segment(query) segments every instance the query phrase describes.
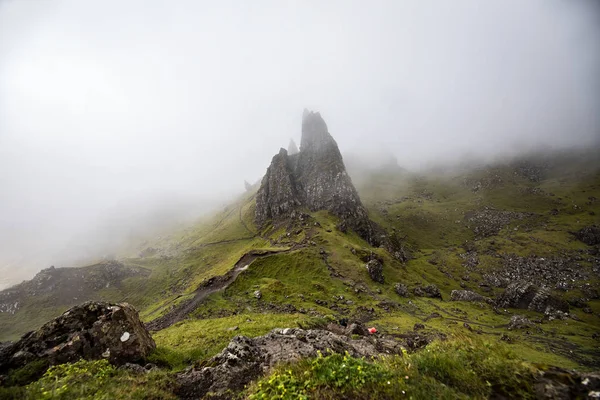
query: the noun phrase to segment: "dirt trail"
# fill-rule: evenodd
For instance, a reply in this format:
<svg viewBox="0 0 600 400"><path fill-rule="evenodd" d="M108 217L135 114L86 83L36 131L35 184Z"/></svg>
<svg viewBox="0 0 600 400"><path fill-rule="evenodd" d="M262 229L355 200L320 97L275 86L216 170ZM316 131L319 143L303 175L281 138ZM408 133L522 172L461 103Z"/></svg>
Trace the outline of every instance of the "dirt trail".
<svg viewBox="0 0 600 400"><path fill-rule="evenodd" d="M151 331L158 331L166 328L184 319L192 312L210 295L218 291L223 290L233 283L241 272L248 268L251 263L258 258L266 257L275 254L280 254L290 252L296 250L303 246L293 246L292 248L283 250L255 251L251 251L243 255L235 264L233 268L224 275L213 277L203 282L195 291L194 297L181 303L168 313L146 324L146 328Z"/></svg>

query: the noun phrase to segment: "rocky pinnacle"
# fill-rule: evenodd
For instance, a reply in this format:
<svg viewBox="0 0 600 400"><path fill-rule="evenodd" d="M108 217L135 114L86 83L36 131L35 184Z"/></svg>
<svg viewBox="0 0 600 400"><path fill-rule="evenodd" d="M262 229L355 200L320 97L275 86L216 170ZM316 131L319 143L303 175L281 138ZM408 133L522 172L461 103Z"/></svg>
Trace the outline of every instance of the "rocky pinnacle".
<svg viewBox="0 0 600 400"><path fill-rule="evenodd" d="M256 221L260 227L270 220L275 221L287 219L293 211L303 207L312 211L327 210L341 219L344 224L372 244L376 241L373 225L369 219L367 213L347 172L337 144L329 132L326 124L320 114L304 110L302 121L302 134L300 151L296 154L290 154L284 149L274 156L257 194Z"/></svg>

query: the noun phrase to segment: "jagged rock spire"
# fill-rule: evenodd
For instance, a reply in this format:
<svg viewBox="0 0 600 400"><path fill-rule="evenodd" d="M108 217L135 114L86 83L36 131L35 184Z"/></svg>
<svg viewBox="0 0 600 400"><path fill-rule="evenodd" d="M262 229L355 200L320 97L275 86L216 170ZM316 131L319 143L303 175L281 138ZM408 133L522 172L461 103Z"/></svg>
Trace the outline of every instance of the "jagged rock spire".
<svg viewBox="0 0 600 400"><path fill-rule="evenodd" d="M340 218L345 225L354 230L362 237L371 243L376 242L373 226L347 173L337 144L328 131L327 125L319 113L304 110L302 122L302 130L301 147L299 153L293 155L283 149L274 158L263 179L257 196L256 221L259 226L270 220L279 220L289 217L293 210L299 206L306 207L312 211L327 210Z"/></svg>
<svg viewBox="0 0 600 400"><path fill-rule="evenodd" d="M294 155L298 153L299 151L297 146L294 140L292 139L291 138L288 147L288 155Z"/></svg>

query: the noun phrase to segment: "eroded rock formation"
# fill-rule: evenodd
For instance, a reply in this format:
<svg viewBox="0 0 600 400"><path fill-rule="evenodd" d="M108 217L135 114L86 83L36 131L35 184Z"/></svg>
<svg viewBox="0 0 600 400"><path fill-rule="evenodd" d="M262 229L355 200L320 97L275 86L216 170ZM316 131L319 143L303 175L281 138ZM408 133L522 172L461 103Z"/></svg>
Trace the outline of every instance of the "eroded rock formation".
<svg viewBox="0 0 600 400"><path fill-rule="evenodd" d="M340 152L336 142L328 131L327 125L320 114L305 110L303 114L301 148L297 154L291 154L283 148L273 158L257 194L257 204L255 218L260 227L270 220L276 221L288 218L296 208L305 207L312 211L327 210L341 219L344 224L372 244L378 244L374 226L369 219L367 213L347 172Z"/></svg>

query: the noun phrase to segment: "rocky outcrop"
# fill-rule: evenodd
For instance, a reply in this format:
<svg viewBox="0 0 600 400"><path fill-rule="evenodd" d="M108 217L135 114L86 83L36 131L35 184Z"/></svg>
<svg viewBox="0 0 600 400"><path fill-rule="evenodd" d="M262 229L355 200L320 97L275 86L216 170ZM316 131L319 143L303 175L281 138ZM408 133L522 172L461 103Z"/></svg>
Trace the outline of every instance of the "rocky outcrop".
<svg viewBox="0 0 600 400"><path fill-rule="evenodd" d="M32 361L45 360L51 365L74 362L82 358L90 360L105 358L116 365L139 361L147 356L155 347L155 343L140 320L137 311L128 303L114 304L99 302L88 302L72 308L44 325L36 331L29 332L17 342L4 347L0 353L0 374L10 369L22 367Z"/></svg>
<svg viewBox="0 0 600 400"><path fill-rule="evenodd" d="M320 114L305 110L303 114L301 148L297 154L293 154L283 149L273 158L257 194L255 220L260 227L270 220L276 221L288 218L296 208L305 207L312 211L327 210L341 219L345 226L352 229L371 244L378 244L378 239L374 228L345 168L343 160L337 144L328 131L327 125Z"/></svg>
<svg viewBox="0 0 600 400"><path fill-rule="evenodd" d="M413 289L413 293L418 297L422 297L437 298L442 299L442 297L441 293L439 289L436 285L432 284L425 286L418 286Z"/></svg>
<svg viewBox="0 0 600 400"><path fill-rule="evenodd" d="M498 307L505 307L527 309L543 313L549 308L566 313L570 310L567 302L551 295L550 291L546 288L539 288L531 282L514 282L508 286L504 292L499 297L497 301Z"/></svg>
<svg viewBox="0 0 600 400"><path fill-rule="evenodd" d="M407 298L409 297L409 293L408 288L405 284L399 283L397 283L394 287L395 292L400 296L403 297Z"/></svg>
<svg viewBox="0 0 600 400"><path fill-rule="evenodd" d="M515 315L511 317L511 318L507 328L508 330L512 330L525 329L532 328L534 325L529 319L524 316L520 315Z"/></svg>
<svg viewBox="0 0 600 400"><path fill-rule="evenodd" d="M485 302L489 303L493 301L489 298L468 290L452 290L450 298L450 301L455 301L478 302Z"/></svg>
<svg viewBox="0 0 600 400"><path fill-rule="evenodd" d="M561 400L584 399L595 399L600 398L600 373L596 372L588 373L583 373L571 371L556 367L550 367L545 370L539 372L534 387L536 399L541 400Z"/></svg>
<svg viewBox="0 0 600 400"><path fill-rule="evenodd" d="M383 284L384 282L383 270L383 266L381 262L376 259L372 259L365 266L371 279L376 282L381 283Z"/></svg>
<svg viewBox="0 0 600 400"><path fill-rule="evenodd" d="M127 266L117 261L109 261L85 267L73 268L58 268L52 267L42 270L32 279L0 292L0 312L17 313L24 302L33 297L42 297L54 306L70 306L93 298L96 292L105 288L118 287L124 279L134 277L144 277L149 275L150 271L144 268Z"/></svg>
<svg viewBox="0 0 600 400"><path fill-rule="evenodd" d="M581 229L574 234L577 239L586 244L591 246L596 245L600 245L600 227L593 225L595 226L591 226L585 227Z"/></svg>
<svg viewBox="0 0 600 400"><path fill-rule="evenodd" d="M279 363L291 362L308 357L316 357L319 351L325 353L330 350L337 353L347 352L354 357L369 357L381 354L393 354L400 353L401 349L399 343L394 340L366 338L354 339L322 330L305 330L293 328L277 329L262 337L250 338L242 336L236 336L223 351L204 364L190 368L178 374L177 379L179 386L177 395L183 399L199 399L211 392L217 398L228 398L228 391L241 391L245 385L265 373L270 368Z"/></svg>

